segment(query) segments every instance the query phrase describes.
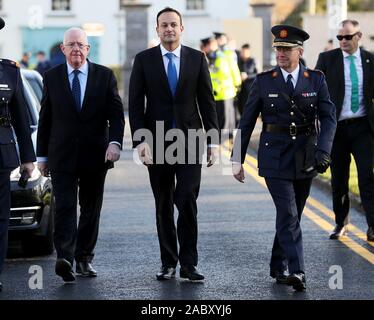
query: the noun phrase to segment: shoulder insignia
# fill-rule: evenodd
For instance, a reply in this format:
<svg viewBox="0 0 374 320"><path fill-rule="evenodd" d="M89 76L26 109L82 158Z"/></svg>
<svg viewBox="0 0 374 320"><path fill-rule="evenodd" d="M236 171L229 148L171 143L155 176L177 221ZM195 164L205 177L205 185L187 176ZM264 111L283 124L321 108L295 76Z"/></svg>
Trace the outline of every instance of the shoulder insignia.
<svg viewBox="0 0 374 320"><path fill-rule="evenodd" d="M307 72L310 73L315 73L321 75L325 74L320 70L316 69L309 69L308 67Z"/></svg>
<svg viewBox="0 0 374 320"><path fill-rule="evenodd" d="M262 76L265 75L270 74L273 76L271 77L276 77L278 73L274 70L276 69L269 69L271 70L267 70L262 72L258 74L258 76Z"/></svg>
<svg viewBox="0 0 374 320"><path fill-rule="evenodd" d="M309 78L309 72L308 71L304 71L304 73L303 73L305 78Z"/></svg>

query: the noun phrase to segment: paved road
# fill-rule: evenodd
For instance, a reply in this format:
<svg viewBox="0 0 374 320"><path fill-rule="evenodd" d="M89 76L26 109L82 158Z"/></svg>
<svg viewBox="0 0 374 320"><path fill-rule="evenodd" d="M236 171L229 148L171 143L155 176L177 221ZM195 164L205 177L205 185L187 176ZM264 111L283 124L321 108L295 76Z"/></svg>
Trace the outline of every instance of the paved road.
<svg viewBox="0 0 374 320"><path fill-rule="evenodd" d="M224 299L241 300L256 299L374 299L374 244L367 243L363 233L358 231L341 241L328 240L328 229L333 220L328 216L331 205L330 195L314 186L312 191L313 205L309 205L302 222L308 289L303 293L296 293L289 287L275 284L269 276L268 264L274 235L275 211L270 196L258 178L247 173L245 185L238 183L229 175L221 174L230 172L230 166L222 165L203 169L201 191L199 199L199 267L206 277L205 283L193 283L177 279L165 282L156 281L155 274L160 266L153 200L145 167L136 165L132 160L132 152L128 143L116 168L110 171L107 179L100 233L94 265L100 275L94 279L78 278L75 284L65 285L54 273L55 255L31 258L15 256L7 261L3 276L4 290L0 295L0 299L183 299L213 300ZM43 271L43 290L30 290L28 283L31 276L28 272L31 265L41 266ZM334 274L329 273L330 266L341 266L343 273L343 289L332 290L329 286L329 280ZM365 216L352 209L351 222L360 230L366 232ZM248 172L255 172L250 160L247 166Z"/></svg>

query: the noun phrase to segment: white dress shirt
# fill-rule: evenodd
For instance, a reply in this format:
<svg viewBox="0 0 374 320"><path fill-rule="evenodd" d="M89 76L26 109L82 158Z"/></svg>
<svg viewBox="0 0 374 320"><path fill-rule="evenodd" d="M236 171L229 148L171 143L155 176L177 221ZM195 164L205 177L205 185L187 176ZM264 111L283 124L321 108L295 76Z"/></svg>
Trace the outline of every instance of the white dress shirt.
<svg viewBox="0 0 374 320"><path fill-rule="evenodd" d="M181 45L179 45L175 50L170 53L174 53L174 57L173 61L175 65L177 73L177 77L179 80L180 68L181 50ZM164 66L166 74L167 76L167 72L169 60L166 54L170 52L161 45L163 44L160 44L161 54L162 54Z"/></svg>
<svg viewBox="0 0 374 320"><path fill-rule="evenodd" d="M356 57L354 59L358 78L359 100L359 109L355 114L351 110L351 98L352 84L350 76L350 65L349 54L343 51L344 71L345 90L345 94L342 107L342 110L339 117L339 120L343 120L345 119L361 117L366 115L366 112L364 104L363 89L363 74L362 61L360 52L359 48L355 53L351 54Z"/></svg>
<svg viewBox="0 0 374 320"><path fill-rule="evenodd" d="M87 62L87 61L78 69L81 72L78 74L78 78L80 83L81 93L81 108L83 105L83 101L86 89L88 76L89 66ZM68 78L69 80L71 90L72 88L72 84L74 76L74 70L76 70L67 63Z"/></svg>

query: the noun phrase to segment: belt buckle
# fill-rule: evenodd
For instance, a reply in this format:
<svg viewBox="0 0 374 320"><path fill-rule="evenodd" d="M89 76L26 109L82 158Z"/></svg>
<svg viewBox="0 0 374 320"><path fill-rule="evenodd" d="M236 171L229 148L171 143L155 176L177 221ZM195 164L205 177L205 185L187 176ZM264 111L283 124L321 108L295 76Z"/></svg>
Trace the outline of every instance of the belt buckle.
<svg viewBox="0 0 374 320"><path fill-rule="evenodd" d="M290 136L293 137L291 138L295 140L296 139L297 131L297 127L293 121L289 127L289 130Z"/></svg>

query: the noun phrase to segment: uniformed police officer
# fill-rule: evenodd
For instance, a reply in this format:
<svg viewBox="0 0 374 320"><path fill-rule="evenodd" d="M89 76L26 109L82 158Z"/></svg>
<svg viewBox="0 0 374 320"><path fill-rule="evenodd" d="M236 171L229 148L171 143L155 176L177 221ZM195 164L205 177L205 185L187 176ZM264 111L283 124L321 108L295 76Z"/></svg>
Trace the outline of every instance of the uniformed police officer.
<svg viewBox="0 0 374 320"><path fill-rule="evenodd" d="M12 126L16 134L19 148L20 159L22 164L20 168L21 172L25 171L30 177L34 169L33 161L36 161L31 136L30 125L28 117L26 104L23 95L22 82L19 68L15 62L8 60L0 59L0 274L1 274L7 250L8 230L10 211L10 172L19 166L19 160L13 135ZM6 25L0 17L0 30ZM0 292L3 287L0 281Z"/></svg>
<svg viewBox="0 0 374 320"><path fill-rule="evenodd" d="M295 27L284 25L276 25L271 30L275 37L273 45L276 51L277 67L269 71L257 75L250 91L235 141L232 158L233 162L233 175L239 182L244 182L244 173L242 164L245 160L248 144L258 116L262 114L263 128L259 142L258 159L259 175L264 177L276 208L276 231L270 265L270 276L276 279L277 283L292 285L295 290L301 291L306 288L302 238L300 219L305 203L310 191L312 179L318 173L325 172L329 165L332 142L336 127L335 106L330 99L324 75L320 72L307 69L299 62L303 52L303 42L310 37L307 33ZM317 133L316 123L321 123Z"/></svg>

